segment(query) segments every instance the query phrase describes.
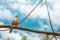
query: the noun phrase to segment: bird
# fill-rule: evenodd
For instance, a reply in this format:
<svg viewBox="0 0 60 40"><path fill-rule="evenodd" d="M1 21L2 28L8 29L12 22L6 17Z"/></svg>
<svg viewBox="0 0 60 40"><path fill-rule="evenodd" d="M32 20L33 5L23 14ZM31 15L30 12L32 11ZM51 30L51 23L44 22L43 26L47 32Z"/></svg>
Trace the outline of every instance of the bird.
<svg viewBox="0 0 60 40"><path fill-rule="evenodd" d="M10 32L8 33L11 33L14 27L16 27L18 23L18 18L17 14L14 18L12 23L13 27L10 28Z"/></svg>

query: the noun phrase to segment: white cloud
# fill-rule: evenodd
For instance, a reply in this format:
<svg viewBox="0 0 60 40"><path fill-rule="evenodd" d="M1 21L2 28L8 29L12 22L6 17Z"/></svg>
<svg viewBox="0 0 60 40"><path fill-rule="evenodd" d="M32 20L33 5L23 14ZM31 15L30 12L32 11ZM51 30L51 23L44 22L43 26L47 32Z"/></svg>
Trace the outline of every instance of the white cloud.
<svg viewBox="0 0 60 40"><path fill-rule="evenodd" d="M52 17L52 22L58 25L60 25L60 21L59 23L60 19L60 14L59 16L60 12L60 5L59 7L60 3L58 0L58 2L54 2L53 8L54 7L51 15L52 15L51 19Z"/></svg>
<svg viewBox="0 0 60 40"><path fill-rule="evenodd" d="M23 37L18 34L20 33L13 33L13 31L10 35L9 31L8 29L8 31L0 32L2 36L1 40L2 39L6 39L5 40L9 37L11 39L17 40L21 40L22 38Z"/></svg>
<svg viewBox="0 0 60 40"><path fill-rule="evenodd" d="M42 18L47 18L47 11L45 6L43 7L38 6L33 12L31 15L33 18L36 17L34 18L38 17L44 19Z"/></svg>
<svg viewBox="0 0 60 40"><path fill-rule="evenodd" d="M13 15L12 14L9 10L3 9L4 10L0 10L0 18L3 19L12 20L13 19Z"/></svg>
<svg viewBox="0 0 60 40"><path fill-rule="evenodd" d="M42 25L39 30L45 31L49 31L50 32L51 31L51 27L47 25Z"/></svg>
<svg viewBox="0 0 60 40"><path fill-rule="evenodd" d="M17 3L12 3L14 4L9 4L9 6L13 9L18 9L18 7L19 7Z"/></svg>
<svg viewBox="0 0 60 40"><path fill-rule="evenodd" d="M34 33L26 31L22 31L18 32L21 33L19 34L27 37L27 40L36 40L36 39L40 40L42 38L42 34Z"/></svg>
<svg viewBox="0 0 60 40"><path fill-rule="evenodd" d="M32 5L20 5L20 10L23 12L28 13L32 7Z"/></svg>
<svg viewBox="0 0 60 40"><path fill-rule="evenodd" d="M39 17L42 18L46 18L47 16L47 11L45 5L44 7L38 6L32 13L30 17L31 18L35 18ZM26 14L27 14L32 10L35 5L31 6L33 5L21 5L20 8L20 10Z"/></svg>
<svg viewBox="0 0 60 40"><path fill-rule="evenodd" d="M23 0L17 0L17 1L22 3L26 3L26 0L21 1Z"/></svg>
<svg viewBox="0 0 60 40"><path fill-rule="evenodd" d="M16 33L12 33L8 36L11 38L14 38L16 40L22 40L22 35L21 37L18 33L14 34Z"/></svg>

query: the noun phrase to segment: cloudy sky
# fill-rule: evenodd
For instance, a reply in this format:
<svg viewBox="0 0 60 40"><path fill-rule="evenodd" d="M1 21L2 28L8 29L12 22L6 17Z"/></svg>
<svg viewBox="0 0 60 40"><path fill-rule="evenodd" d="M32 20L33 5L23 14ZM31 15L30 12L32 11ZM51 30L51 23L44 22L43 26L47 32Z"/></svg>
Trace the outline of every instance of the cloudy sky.
<svg viewBox="0 0 60 40"><path fill-rule="evenodd" d="M11 24L13 20L15 15L19 15L18 16L19 23L27 14L28 16L28 14L33 8L40 0L0 0L0 24L7 24L11 25ZM19 24L19 26L24 26L22 27L30 28L36 30L50 31L51 31L51 28L49 23L49 19L46 7L45 0L43 0L39 5L32 13L23 23ZM53 26L55 32L57 32L60 27L60 21L59 23L60 19L60 14L59 16L60 10L60 0L47 0L48 4L49 11L50 13ZM0 40L4 39L2 38L7 38L8 36L15 39L12 40L20 40L22 35L28 36L28 40L30 39L31 40L40 40L39 36L40 38L42 34L41 35L39 34L29 32L20 30L12 30L14 31L10 34L9 35L9 30L4 32L1 31L0 34ZM7 36L7 34L8 34L8 35ZM5 35L5 36L4 37L4 35ZM17 37L14 37L15 36ZM34 38L36 39L33 39Z"/></svg>

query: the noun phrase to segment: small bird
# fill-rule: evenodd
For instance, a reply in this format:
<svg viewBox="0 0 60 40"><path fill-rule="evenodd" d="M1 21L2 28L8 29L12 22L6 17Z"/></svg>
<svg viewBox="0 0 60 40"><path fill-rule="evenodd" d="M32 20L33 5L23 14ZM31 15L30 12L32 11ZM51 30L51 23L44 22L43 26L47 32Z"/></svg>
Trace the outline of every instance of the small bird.
<svg viewBox="0 0 60 40"><path fill-rule="evenodd" d="M12 23L13 27L12 26L9 33L11 33L14 27L16 27L18 23L18 16L16 14L15 18L14 18Z"/></svg>

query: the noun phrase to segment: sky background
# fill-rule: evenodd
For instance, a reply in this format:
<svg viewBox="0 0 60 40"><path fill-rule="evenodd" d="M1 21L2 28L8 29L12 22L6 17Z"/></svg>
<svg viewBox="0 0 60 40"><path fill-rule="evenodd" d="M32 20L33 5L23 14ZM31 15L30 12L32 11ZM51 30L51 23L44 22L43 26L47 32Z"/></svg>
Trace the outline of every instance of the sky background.
<svg viewBox="0 0 60 40"><path fill-rule="evenodd" d="M33 7L41 0L0 0L0 24L8 24L11 25L12 22L15 16L15 15L18 15L18 20L19 20L19 23L26 15L28 15L29 12L32 10ZM49 31L49 32L52 31L50 27L50 24L49 24L49 17L48 17L47 9L46 8L45 0L42 1L39 5L25 21L17 26L21 26L26 28L30 28L35 30ZM48 3L48 8L49 8L50 14L51 15L51 20L52 20L53 28L54 28L54 30L56 33L60 27L60 22L59 22L60 21L60 15L59 14L60 14L60 0L47 0ZM6 39L9 35L11 38L15 38L13 40L21 40L21 36L25 35L25 36L27 36L28 38L27 38L28 40L40 40L40 37L42 37L42 34L36 34L37 33L27 32L27 31L22 31L22 30L13 30L13 32L11 34L9 34L9 30L8 31L5 31L6 32L2 31L0 32L0 40L2 40L3 38ZM35 38L35 39L32 38ZM12 40L12 39L11 39ZM58 40L59 40L59 39Z"/></svg>

